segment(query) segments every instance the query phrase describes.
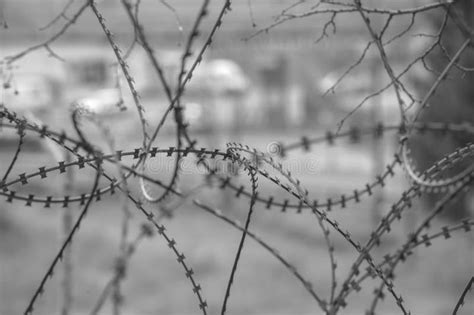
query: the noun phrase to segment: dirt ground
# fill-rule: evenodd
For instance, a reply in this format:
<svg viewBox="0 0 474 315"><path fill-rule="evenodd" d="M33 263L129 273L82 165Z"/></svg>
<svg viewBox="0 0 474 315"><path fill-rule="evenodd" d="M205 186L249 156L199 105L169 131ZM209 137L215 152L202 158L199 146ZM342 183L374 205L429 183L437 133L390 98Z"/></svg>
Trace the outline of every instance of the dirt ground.
<svg viewBox="0 0 474 315"><path fill-rule="evenodd" d="M38 206L28 207L22 202L7 203L3 196L0 205L0 315L21 314L63 240L61 222L64 209L59 205L49 208ZM474 274L473 247L473 233L458 233L448 240L436 239L431 247L421 247L396 271L395 290L401 295L412 314L440 315L451 313L469 278ZM202 288L202 293L209 306L208 315L220 312L226 286L241 234L230 226L191 204L191 198L170 217L163 220L170 237L174 239ZM130 261L123 286L124 302L122 314L200 314L197 299L181 266L163 238L156 235L141 242ZM292 274L277 260L253 240L247 238L228 305L228 314L320 314L318 305ZM110 195L92 205L72 245L74 296L72 314L89 314L106 284L112 276L114 261L118 253L122 217L121 200L117 195ZM293 211L266 210L264 205L258 204L250 229L272 245L308 279L312 282L316 292L327 298L329 294L330 272L327 250L314 216L307 212L297 214ZM302 181L310 190L311 195L329 195L362 185L370 176L347 172L342 175L321 173L319 177L301 169ZM373 226L370 201L329 213L362 244L367 239ZM404 243L407 231L416 226L420 205L415 205L404 221L400 221L381 246L372 253L378 261ZM248 199L240 199L230 205L218 188L202 190L196 197L209 205L221 208L225 214L244 222L248 207ZM47 283L45 292L36 305L35 314L60 314L62 265L59 265L52 280ZM360 292L351 296L346 307L340 314L363 314L370 304L377 281L365 281ZM357 253L342 239L333 234L339 287ZM27 189L39 195L62 194L64 176L57 174L45 182L33 181ZM23 170L34 169L43 161L51 160L46 151L39 149L22 155L19 166ZM384 190L384 200L380 206L385 212L403 189L405 180L397 177L390 188ZM88 192L92 172L77 175L73 194ZM401 314L392 297L387 295L377 314ZM134 211L129 237L137 235L140 224L146 220L140 213ZM472 314L474 307L472 290L459 314ZM283 191L274 190L260 178L262 193L270 193L283 198ZM2 149L1 160L7 162L12 150ZM110 314L110 300L103 308L103 314ZM148 210L158 211L156 205L144 203ZM80 209L77 204L69 208L77 216ZM199 181L191 180L185 181L190 187ZM253 139L254 143L266 144L260 139ZM294 162L304 158L296 154ZM330 189L323 183L332 182ZM195 174L190 174L187 178L196 178Z"/></svg>

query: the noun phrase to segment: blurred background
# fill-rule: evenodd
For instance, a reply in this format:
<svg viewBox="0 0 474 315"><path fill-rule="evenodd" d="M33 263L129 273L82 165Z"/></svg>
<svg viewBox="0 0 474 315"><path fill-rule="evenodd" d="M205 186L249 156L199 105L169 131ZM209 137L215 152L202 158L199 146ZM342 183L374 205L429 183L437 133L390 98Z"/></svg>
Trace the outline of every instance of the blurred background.
<svg viewBox="0 0 474 315"><path fill-rule="evenodd" d="M375 46L365 51L371 37L359 15L317 15L292 19L267 29L285 18L314 10L315 1L263 0L235 0L183 95L184 116L198 147L224 150L227 142L242 142L280 159L279 146L300 143L303 135L311 139L337 131L352 131L348 137L286 152L283 164L310 192L311 199L323 201L363 188L386 169L398 147L399 108L395 93L390 88L376 93L390 82ZM100 25L89 8L59 39L8 64L7 59L54 36L82 5L83 1L49 0L0 0L1 102L11 110L39 124L75 135L69 116L77 103L95 113L111 132L117 150L132 150L141 146L141 129L128 87ZM20 201L9 202L2 196L0 207L0 314L20 314L63 239L61 215L66 210L57 204L46 210L40 204L27 207ZM449 240L438 240L434 247L420 249L399 267L395 284L413 314L449 314L474 271L472 233L460 233ZM158 213L164 209L174 209L163 221L192 266L207 298L211 314L219 311L240 233L208 214L199 211L189 200L170 198L161 206L144 203ZM199 310L186 278L164 242L156 237L143 241L130 263L124 286L123 314L196 314ZM107 195L94 204L73 245L74 300L70 314L89 314L107 280L112 276L119 245L121 217L119 197ZM248 239L229 306L230 314L317 314L317 304L276 260ZM321 232L314 228L315 220L308 211L282 213L279 208L269 209L259 203L251 228L286 255L324 294L328 292L330 267ZM202 2L189 0L140 1L139 19L172 88L176 88L183 48ZM134 33L120 0L99 0L97 4L127 61L152 131L170 104L144 50L137 44L133 47ZM374 227L409 186L401 167L369 198L330 213L363 244ZM428 11L416 15L396 16L386 34L388 38L409 29L387 47L388 59L398 74L430 46L431 38L417 34L436 34L443 21L443 11ZM460 123L473 121L472 72L453 74L421 119L427 121ZM230 217L244 221L249 199L235 197L235 192L208 185L205 172L184 159L178 187L187 192L199 187L195 197L223 210ZM74 169L67 175L53 174L45 180L35 179L26 186L14 185L18 193L46 196L80 195L89 191L95 172ZM62 150L28 132L11 177L54 165L66 157ZM472 140L472 134L442 137L435 133L415 137L415 161L422 170L455 148ZM379 258L401 246L439 196L418 199L373 255ZM418 62L400 80L416 98L422 99L436 77ZM432 228L450 224L460 218L473 217L474 201L472 190L466 192ZM48 286L38 305L38 314L60 314L62 288L60 274ZM15 129L0 129L0 171L4 174L17 148L18 136ZM341 314L362 314L369 306L377 281L370 280L347 303L352 306L342 310ZM357 253L338 237L334 237L339 276L344 279ZM146 173L169 182L175 161L162 156L148 162ZM192 52L201 48L224 2L211 0L208 16L204 20ZM165 124L155 143L160 148L176 145L175 125L172 116ZM394 9L427 5L434 1L363 1L368 6ZM441 39L448 54L458 48L463 39L450 21ZM261 194L297 203L270 182L261 178ZM439 73L448 62L438 47L423 60ZM85 123L86 134L96 144L105 147L98 128ZM394 301L387 297L379 308L380 314L399 314ZM474 7L469 0L457 2L467 21L473 21ZM392 131L374 137L373 129L379 124L393 126ZM143 218L135 214L130 235L138 233ZM459 314L471 314L474 309L472 294ZM386 17L371 15L372 26L382 28ZM463 56L466 66L474 66L472 50ZM247 176L241 173L234 181L249 188ZM157 195L163 192L160 187L149 187ZM353 114L348 115L361 101L363 105ZM110 313L110 304L106 304L102 313ZM71 205L73 215L81 208ZM118 103L128 108L121 112ZM70 7L58 18L66 5ZM132 183L132 191L140 193Z"/></svg>

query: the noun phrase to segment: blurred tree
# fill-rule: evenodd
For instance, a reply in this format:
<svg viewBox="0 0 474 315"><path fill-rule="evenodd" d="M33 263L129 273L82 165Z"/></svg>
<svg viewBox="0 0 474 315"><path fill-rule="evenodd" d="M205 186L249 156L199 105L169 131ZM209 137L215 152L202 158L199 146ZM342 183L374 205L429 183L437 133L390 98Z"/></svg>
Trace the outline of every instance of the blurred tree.
<svg viewBox="0 0 474 315"><path fill-rule="evenodd" d="M436 93L431 97L428 108L424 109L420 117L420 121L447 122L459 123L466 122L474 123L474 72L462 70L457 67L450 70L447 78L438 89ZM473 141L470 135L453 133L446 137L432 136L426 136L418 137L413 145L415 159L421 169L425 169L444 155L461 146ZM449 57L454 55L466 38L453 20L453 15L451 14L440 42L440 46L427 57L428 66L438 75L450 61ZM467 216L472 207L472 187L471 191L451 204L449 209L444 212L447 217L454 219ZM455 15L462 19L464 24L472 28L474 24L474 2L470 0L458 0L454 6ZM474 69L474 50L471 43L470 49L465 50L458 63L466 68ZM442 22L443 16L437 15L431 15L428 22L432 29L438 29ZM422 94L428 90L432 83L418 80L417 85ZM440 196L436 194L431 194L425 199L429 206L433 206ZM461 168L455 168L450 173L456 173ZM473 163L471 159L465 163Z"/></svg>

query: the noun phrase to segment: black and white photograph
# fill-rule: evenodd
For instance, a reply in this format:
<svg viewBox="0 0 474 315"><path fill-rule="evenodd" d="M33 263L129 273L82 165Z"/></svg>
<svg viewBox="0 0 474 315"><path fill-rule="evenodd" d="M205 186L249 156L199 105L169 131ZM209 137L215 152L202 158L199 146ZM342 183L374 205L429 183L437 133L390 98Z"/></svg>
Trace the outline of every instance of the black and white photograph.
<svg viewBox="0 0 474 315"><path fill-rule="evenodd" d="M0 0L0 315L466 315L474 314L474 0Z"/></svg>

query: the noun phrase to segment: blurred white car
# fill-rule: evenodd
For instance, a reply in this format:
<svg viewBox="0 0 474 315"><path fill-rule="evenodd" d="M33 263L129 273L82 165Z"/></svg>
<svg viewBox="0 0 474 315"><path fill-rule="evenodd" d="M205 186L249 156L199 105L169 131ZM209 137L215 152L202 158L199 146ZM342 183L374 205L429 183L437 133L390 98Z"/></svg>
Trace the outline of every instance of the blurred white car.
<svg viewBox="0 0 474 315"><path fill-rule="evenodd" d="M123 102L120 92L117 88L105 88L107 89L102 89L91 92L88 96L81 98L74 102L72 106L78 106L90 112L100 116L104 116L113 115L121 112L119 106L121 106Z"/></svg>

